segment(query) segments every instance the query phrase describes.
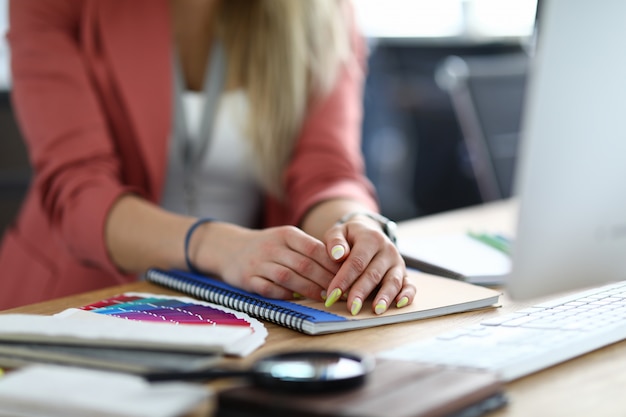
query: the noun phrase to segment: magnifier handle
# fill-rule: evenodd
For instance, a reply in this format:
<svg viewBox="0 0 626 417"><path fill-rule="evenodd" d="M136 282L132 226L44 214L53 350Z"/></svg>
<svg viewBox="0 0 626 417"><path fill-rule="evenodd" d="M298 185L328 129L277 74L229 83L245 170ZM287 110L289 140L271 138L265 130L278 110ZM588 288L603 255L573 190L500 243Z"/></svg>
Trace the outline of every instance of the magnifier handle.
<svg viewBox="0 0 626 417"><path fill-rule="evenodd" d="M236 377L246 377L251 375L251 372L246 371L222 369L207 369L209 370L182 372L158 372L143 374L143 378L150 382L173 381L210 380L219 378Z"/></svg>

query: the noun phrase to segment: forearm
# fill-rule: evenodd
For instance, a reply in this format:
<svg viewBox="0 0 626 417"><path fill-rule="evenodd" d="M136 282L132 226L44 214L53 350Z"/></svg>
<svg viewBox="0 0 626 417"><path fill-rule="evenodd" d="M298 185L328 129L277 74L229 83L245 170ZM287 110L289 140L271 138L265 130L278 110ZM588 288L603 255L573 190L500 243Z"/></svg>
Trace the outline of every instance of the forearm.
<svg viewBox="0 0 626 417"><path fill-rule="evenodd" d="M107 219L105 233L107 248L112 259L119 269L126 272L137 273L151 267L174 268L185 268L184 251L184 240L186 232L195 219L191 217L182 216L168 212L141 198L134 195L127 194L118 199L112 208Z"/></svg>
<svg viewBox="0 0 626 417"><path fill-rule="evenodd" d="M188 269L185 257L185 239L190 228L197 218L171 213L135 195L127 194L118 199L107 218L105 235L107 247L112 260L120 270L131 273L139 273L151 267ZM229 223L217 222L205 222L195 229L189 240L188 253L189 259L196 268L206 272L213 272L221 275L225 263L232 259L232 253L236 253L241 242L241 236L245 234L247 229Z"/></svg>
<svg viewBox="0 0 626 417"><path fill-rule="evenodd" d="M231 223L216 221L200 222L194 229L190 228L198 219L170 213L136 196L128 194L119 199L110 212L106 227L106 239L111 258L118 268L127 272L139 273L150 267L185 269L189 268L221 278L232 285L273 298L291 298L295 292L317 300L332 276L337 267L326 254L324 246L318 241L296 227L285 226L259 230L248 229ZM192 233L186 250L191 266L187 264L185 253L185 241L190 229Z"/></svg>

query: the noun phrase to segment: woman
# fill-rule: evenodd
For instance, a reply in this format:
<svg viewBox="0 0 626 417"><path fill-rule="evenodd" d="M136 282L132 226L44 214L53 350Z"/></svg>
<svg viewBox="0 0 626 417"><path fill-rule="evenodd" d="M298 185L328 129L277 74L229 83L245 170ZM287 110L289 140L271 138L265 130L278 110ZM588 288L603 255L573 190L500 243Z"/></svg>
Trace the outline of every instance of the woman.
<svg viewBox="0 0 626 417"><path fill-rule="evenodd" d="M390 307L402 307L412 302L416 289L406 281L405 266L393 243L383 232L372 187L364 177L359 140L360 108L364 52L361 40L356 35L347 3L337 0L295 1L121 0L13 0L9 6L14 104L35 172L34 181L16 224L6 233L0 253L1 280L0 307L4 308L130 281L149 267L189 269L218 275L230 283L268 297L290 298L294 295L326 300L327 306L345 298L348 310L358 315L366 298L373 293L372 309L380 314Z"/></svg>

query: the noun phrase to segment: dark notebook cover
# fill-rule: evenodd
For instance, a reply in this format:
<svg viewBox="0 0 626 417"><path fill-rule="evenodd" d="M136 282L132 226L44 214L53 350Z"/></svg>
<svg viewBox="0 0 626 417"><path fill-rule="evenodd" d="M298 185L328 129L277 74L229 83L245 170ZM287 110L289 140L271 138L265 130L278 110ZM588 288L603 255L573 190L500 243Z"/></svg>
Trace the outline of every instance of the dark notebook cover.
<svg viewBox="0 0 626 417"><path fill-rule="evenodd" d="M376 368L368 377L364 386L352 390L334 393L312 394L285 393L273 392L251 386L241 386L219 392L217 417L244 417L261 416L284 417L336 417L440 417L476 417L506 405L503 384L494 375L486 372L416 363L381 359L377 361Z"/></svg>

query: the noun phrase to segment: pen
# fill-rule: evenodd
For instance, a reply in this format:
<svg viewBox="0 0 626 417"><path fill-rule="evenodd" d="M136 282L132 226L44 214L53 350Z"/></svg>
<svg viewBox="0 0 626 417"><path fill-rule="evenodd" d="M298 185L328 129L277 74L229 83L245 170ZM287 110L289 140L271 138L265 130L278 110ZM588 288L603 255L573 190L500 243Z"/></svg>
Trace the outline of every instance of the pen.
<svg viewBox="0 0 626 417"><path fill-rule="evenodd" d="M510 246L511 242L511 239L501 234L494 234L493 236L507 245Z"/></svg>
<svg viewBox="0 0 626 417"><path fill-rule="evenodd" d="M484 244L502 252L510 256L510 240L502 235L496 234L479 233L469 231L468 236L475 239Z"/></svg>

